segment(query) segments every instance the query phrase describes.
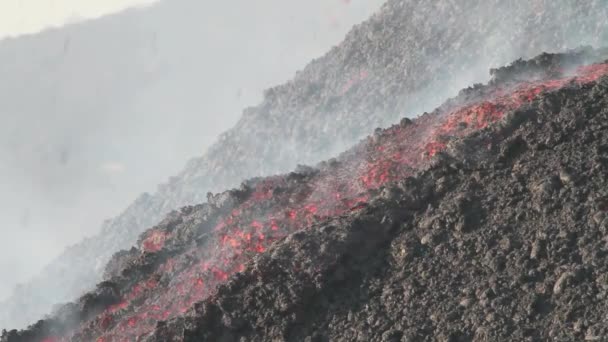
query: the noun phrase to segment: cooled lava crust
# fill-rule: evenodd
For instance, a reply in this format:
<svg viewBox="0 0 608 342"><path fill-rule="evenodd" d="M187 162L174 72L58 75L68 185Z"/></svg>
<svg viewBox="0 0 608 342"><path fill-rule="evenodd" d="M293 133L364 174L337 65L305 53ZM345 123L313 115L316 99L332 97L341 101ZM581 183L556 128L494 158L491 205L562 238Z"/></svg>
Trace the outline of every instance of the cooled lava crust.
<svg viewBox="0 0 608 342"><path fill-rule="evenodd" d="M106 268L106 280L93 291L23 331L3 332L1 342L122 341L477 341L602 340L608 338L608 243L608 53L588 49L564 54L547 54L494 71L490 85L470 87L435 111L376 132L340 157L313 167L302 167L290 174L246 181L241 188L210 196L206 204L183 208L143 234L136 248L116 254Z"/></svg>

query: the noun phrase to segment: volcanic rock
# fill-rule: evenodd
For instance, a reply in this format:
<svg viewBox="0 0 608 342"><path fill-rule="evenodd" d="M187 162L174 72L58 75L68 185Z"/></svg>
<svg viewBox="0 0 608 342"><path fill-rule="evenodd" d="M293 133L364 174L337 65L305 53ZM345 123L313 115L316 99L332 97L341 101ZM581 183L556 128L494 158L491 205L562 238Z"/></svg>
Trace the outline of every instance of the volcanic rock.
<svg viewBox="0 0 608 342"><path fill-rule="evenodd" d="M330 223L335 229L325 233L320 229L306 230L296 243L288 239L274 245L260 257L267 266L263 269L249 268L218 289L218 293L203 303L213 306L228 298L246 304L222 313L241 317L246 323L236 332L226 335L227 329L214 317L220 313L188 313L186 320L190 320L192 330L185 330L181 336L185 340L218 340L221 336L230 336L227 340L311 340L311 336L320 341L474 341L603 340L608 337L605 321L607 311L601 300L606 294L605 274L608 269L604 234L568 213L575 207L584 216L595 212L593 198L581 201L577 194L584 193L590 195L606 187L606 171L590 168L595 157L592 151L608 141L608 133L605 129L592 140L586 138L596 124L608 120L608 88L601 81L593 85L560 90L551 95L559 100L559 106L545 107L537 100L525 111L535 113L512 132L524 138L528 145L546 141L555 129L568 131L557 145L540 153L526 149L507 163L500 161L500 155L484 154L485 162L454 170L445 162L417 175L418 183L433 183L440 177L450 178L449 190L442 194L434 193L430 199L430 210L417 210L397 219L397 227L388 234L378 225L384 212L405 207L405 203L376 202L357 215L346 217ZM451 211L449 216L456 219L471 211L481 217L477 230L459 235L442 226L437 237L427 232L421 240L437 242L433 245L423 243L416 253L411 253L411 237L434 228L427 222L437 222L436 214L449 203L462 210ZM290 297L301 303L297 311L308 313L296 320L269 305L283 293L309 285L315 289L312 295ZM373 249L345 247L343 241L360 230L357 219L372 216L369 225L380 241ZM547 170L559 170L561 162L581 176L581 181L560 190L553 176L547 176ZM301 271L288 267L296 262L316 265L315 271L324 275L323 282L313 284ZM564 119L573 113L588 124L569 129ZM461 204L464 194L472 194L481 203L472 210ZM332 246L320 253L308 247L309 253L289 253L321 242ZM511 188L514 173L530 186L514 192ZM253 277L254 273L272 269L281 271L262 281ZM548 195L539 212L532 204L537 193ZM479 144L481 136L471 136L460 140L461 144ZM337 264L322 263L328 253L341 262ZM420 222L412 230L404 228L409 222ZM591 251L596 251L592 258L580 258ZM500 132L497 124L489 130L494 134ZM500 151L502 142L493 147ZM410 259L399 258L409 253ZM600 222L604 215L596 214Z"/></svg>

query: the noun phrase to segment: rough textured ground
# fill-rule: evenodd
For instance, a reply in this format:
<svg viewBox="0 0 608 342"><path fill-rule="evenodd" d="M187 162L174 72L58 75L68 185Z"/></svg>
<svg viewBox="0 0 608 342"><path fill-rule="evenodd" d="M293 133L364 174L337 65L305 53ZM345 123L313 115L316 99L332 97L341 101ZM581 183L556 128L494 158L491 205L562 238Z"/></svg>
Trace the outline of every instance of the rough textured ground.
<svg viewBox="0 0 608 342"><path fill-rule="evenodd" d="M604 83L582 89L568 89L544 96L532 106L517 113L524 120L504 142L494 145L489 154L479 152L478 145L484 141L483 133L452 145L455 149L428 171L393 188L391 194L353 217L344 218L292 236L255 260L249 269L219 289L215 297L200 304L190 316L157 329L158 342L166 336L183 336L192 341L246 340L251 341L285 340L336 341L420 341L605 340L608 336L605 299L608 293L606 251L608 197L606 180L608 173L607 133L608 83ZM305 272L295 269L298 264L308 265Z"/></svg>
<svg viewBox="0 0 608 342"><path fill-rule="evenodd" d="M254 260L248 269L220 287L216 296L200 304L187 316L157 327L155 342L177 337L190 341L268 341L273 340L318 341L602 341L608 338L606 298L608 294L608 264L606 260L608 228L608 78L604 77L599 83L581 87L576 86L542 95L530 105L513 112L508 119L491 129L454 142L429 170L389 188L385 195L360 212L293 235ZM489 149L478 148L498 136L504 136L504 141L491 144Z"/></svg>
<svg viewBox="0 0 608 342"><path fill-rule="evenodd" d="M176 177L160 187L157 193L143 195L118 217L107 222L99 234L70 248L59 258L51 263L41 275L24 286L7 302L0 307L0 322L31 323L50 310L51 305L59 301L68 301L94 286L101 278L103 266L117 250L130 248L145 229L157 223L170 211L185 205L192 205L205 201L207 191L220 191L237 186L243 179L292 170L299 163L312 163L331 157L370 133L374 127L391 125L405 115L415 115L431 109L463 87L487 78L487 69L509 63L518 57L531 57L544 51L560 51L583 44L600 45L608 39L606 26L608 15L604 0L581 1L561 0L517 1L491 0L448 1L390 0L377 15L352 30L341 44L310 64L286 84L268 90L262 103L246 110L237 126L222 137L203 157L195 159ZM40 298L39 293L50 294Z"/></svg>
<svg viewBox="0 0 608 342"><path fill-rule="evenodd" d="M574 87L543 95L530 105L515 112L502 125L453 143L431 169L400 183L358 214L342 218L293 235L254 260L248 269L220 288L216 296L200 304L187 316L158 327L154 341L163 341L177 337L192 341L261 341L280 340L303 341L602 341L608 338L607 308L605 304L608 288L606 253L608 228L608 77L599 83L583 87ZM506 139L486 149L478 148L490 138L503 135Z"/></svg>
<svg viewBox="0 0 608 342"><path fill-rule="evenodd" d="M304 167L292 174L249 181L239 189L210 197L207 204L182 209L140 237L139 249L118 253L106 269L108 280L75 303L64 307L50 320L40 322L26 331L4 333L1 341L116 341L124 339L154 341L335 341L417 341L604 340L607 335L605 299L608 289L605 236L608 231L608 193L605 188L608 171L608 90L607 63L573 68L606 52L586 52L567 55L545 55L495 71L495 78L489 86L470 88L432 113L379 132L339 157L314 169ZM413 135L418 143L412 144L407 137L428 127L431 133L428 137Z"/></svg>

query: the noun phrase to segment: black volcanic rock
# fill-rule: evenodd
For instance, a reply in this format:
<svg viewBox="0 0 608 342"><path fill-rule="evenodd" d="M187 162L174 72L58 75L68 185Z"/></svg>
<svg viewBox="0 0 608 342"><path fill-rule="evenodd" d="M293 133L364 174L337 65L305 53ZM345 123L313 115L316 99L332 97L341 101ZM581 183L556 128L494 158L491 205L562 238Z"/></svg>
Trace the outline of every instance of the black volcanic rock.
<svg viewBox="0 0 608 342"><path fill-rule="evenodd" d="M236 186L242 179L291 170L298 163L312 163L335 154L371 132L374 127L390 125L405 115L411 115L432 107L457 90L473 82L483 80L487 69L521 57L529 57L538 53L576 47L581 43L599 45L606 41L607 8L602 0L581 2L545 0L537 1L443 1L389 0L381 11L349 33L343 43L309 65L290 82L268 90L262 103L246 110L238 124L223 136L203 157L192 160L178 176L159 188L156 194L143 196L121 215L105 224L99 235L68 250L20 293L16 294L2 309L16 322L30 320L47 311L51 304L75 297L101 279L103 265L117 250L130 248L143 230L159 222L162 217L176 208L205 201L207 191L218 191ZM554 134L533 147L538 149L562 140L563 136ZM510 148L505 147L505 155L517 154L524 144L517 139ZM30 301L44 287L56 295ZM428 232L424 240L432 244L441 239ZM387 331L387 338L400 335Z"/></svg>
<svg viewBox="0 0 608 342"><path fill-rule="evenodd" d="M434 166L406 182L394 185L396 196L372 202L370 206L355 215L340 218L292 235L253 260L247 269L219 287L217 295L200 303L187 315L158 326L155 335L146 341L458 341L603 341L608 335L607 310L604 304L607 293L608 254L606 223L608 177L608 77L594 84L581 87L574 86L543 95L526 108L523 120L510 130L504 140L487 150L476 148L490 136L501 136L506 128L499 125L452 143L455 150L464 149L479 156L465 166L460 157L447 152ZM424 193L424 207L402 193Z"/></svg>

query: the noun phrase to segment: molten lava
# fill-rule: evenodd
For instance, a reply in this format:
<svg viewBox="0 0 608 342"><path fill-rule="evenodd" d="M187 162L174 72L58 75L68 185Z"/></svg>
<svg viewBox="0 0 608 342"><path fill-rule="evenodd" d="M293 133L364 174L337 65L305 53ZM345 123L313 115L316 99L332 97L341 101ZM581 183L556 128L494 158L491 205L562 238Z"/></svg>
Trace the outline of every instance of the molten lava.
<svg viewBox="0 0 608 342"><path fill-rule="evenodd" d="M142 243L143 249L148 252L156 252L162 249L167 238L167 233L160 231L152 231L148 236Z"/></svg>

